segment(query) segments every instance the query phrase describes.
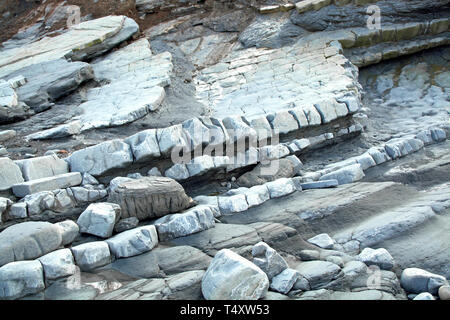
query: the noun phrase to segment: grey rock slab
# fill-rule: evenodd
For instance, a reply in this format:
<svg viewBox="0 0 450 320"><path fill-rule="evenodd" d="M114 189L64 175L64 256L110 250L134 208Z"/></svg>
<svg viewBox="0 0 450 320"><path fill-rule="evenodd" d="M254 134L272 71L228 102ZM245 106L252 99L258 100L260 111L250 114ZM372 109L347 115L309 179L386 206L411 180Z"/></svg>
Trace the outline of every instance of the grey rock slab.
<svg viewBox="0 0 450 320"><path fill-rule="evenodd" d="M166 177L171 178L178 181L187 179L190 177L189 172L185 164L183 163L177 163L175 164L165 171L165 175Z"/></svg>
<svg viewBox="0 0 450 320"><path fill-rule="evenodd" d="M61 249L47 254L43 256L38 259L42 265L44 270L45 278L48 279L55 279L63 277L69 276L76 273L77 268L74 262L74 258L70 249Z"/></svg>
<svg viewBox="0 0 450 320"><path fill-rule="evenodd" d="M229 196L230 197L220 196L218 198L218 203L220 211L222 215L236 213L246 211L249 207L248 202L247 204L246 196L242 194L237 194L239 195Z"/></svg>
<svg viewBox="0 0 450 320"><path fill-rule="evenodd" d="M450 300L450 286L448 285L443 285L445 286L441 286L438 291L439 297L442 300Z"/></svg>
<svg viewBox="0 0 450 320"><path fill-rule="evenodd" d="M67 173L69 172L69 166L67 162L59 158L55 155L48 156L38 157L34 158L14 161L21 169L23 177L27 181L44 178Z"/></svg>
<svg viewBox="0 0 450 320"><path fill-rule="evenodd" d="M72 173L67 173L39 179L29 181L13 185L12 189L14 194L18 197L25 197L25 196L44 191L47 191L59 189L63 189L79 185L81 184L82 180L81 174L78 172L70 172Z"/></svg>
<svg viewBox="0 0 450 320"><path fill-rule="evenodd" d="M283 294L287 294L293 287L300 275L301 274L297 271L293 269L289 268L287 268L279 274L272 278L270 284L270 288L275 291L279 292Z"/></svg>
<svg viewBox="0 0 450 320"><path fill-rule="evenodd" d="M24 85L18 88L17 92L21 100L29 106L36 112L40 112L50 108L57 99L70 93L77 89L82 82L93 79L94 75L92 68L88 63L82 62L70 62L65 59L48 59L52 61L46 61L28 66L16 71L7 77L12 77L21 75L26 77L27 81Z"/></svg>
<svg viewBox="0 0 450 320"><path fill-rule="evenodd" d="M137 217L140 221L149 218L161 217L168 214L178 212L189 207L191 200L186 194L183 187L179 183L172 179L167 177L160 177L152 176L139 179L128 179L120 181L116 180L114 186L109 193L108 202L119 204L122 218Z"/></svg>
<svg viewBox="0 0 450 320"><path fill-rule="evenodd" d="M70 165L70 170L84 173L88 173L94 176L100 176L114 169L125 168L133 162L133 157L130 146L121 140L117 139L110 141L104 142L97 145L76 151L67 159Z"/></svg>
<svg viewBox="0 0 450 320"><path fill-rule="evenodd" d="M49 129L36 132L26 136L25 139L28 140L47 140L63 138L68 137L79 134L81 130L82 125L80 121L76 120L71 122L60 125L54 127Z"/></svg>
<svg viewBox="0 0 450 320"><path fill-rule="evenodd" d="M269 280L264 272L251 262L228 249L223 249L216 254L202 279L202 291L203 295L206 300L258 300L266 295L269 285Z"/></svg>
<svg viewBox="0 0 450 320"><path fill-rule="evenodd" d="M27 205L26 203L15 203L12 205L11 206L8 214L10 218L17 219L25 218L28 216Z"/></svg>
<svg viewBox="0 0 450 320"><path fill-rule="evenodd" d="M314 182L310 182L302 183L300 184L303 190L314 189L329 188L336 187L340 184L339 183L336 179L329 179L331 180L326 180Z"/></svg>
<svg viewBox="0 0 450 320"><path fill-rule="evenodd" d="M326 249L332 249L335 242L328 234L324 233L321 234L317 235L307 240L308 242L313 244L321 248Z"/></svg>
<svg viewBox="0 0 450 320"><path fill-rule="evenodd" d="M394 260L393 258L386 249L382 248L377 249L365 248L357 257L368 266L375 265L385 270L391 270L394 266Z"/></svg>
<svg viewBox="0 0 450 320"><path fill-rule="evenodd" d="M8 190L14 185L18 183L22 183L24 181L20 167L15 164L11 159L7 158L0 158L0 191Z"/></svg>
<svg viewBox="0 0 450 320"><path fill-rule="evenodd" d="M360 164L353 164L355 165L350 165L345 167L321 176L319 180L321 181L334 179L338 181L340 185L342 184L346 184L355 182L362 179L365 175Z"/></svg>
<svg viewBox="0 0 450 320"><path fill-rule="evenodd" d="M412 300L436 300L433 296L433 295L427 292L423 292L419 294Z"/></svg>
<svg viewBox="0 0 450 320"><path fill-rule="evenodd" d="M417 268L407 268L402 271L400 281L401 285L407 292L412 293L417 293L428 292L434 295L438 293L439 287L443 286L448 284L447 280L442 276L435 274L429 272L425 270Z"/></svg>
<svg viewBox="0 0 450 320"><path fill-rule="evenodd" d="M210 253L226 248L236 248L244 246L253 245L261 241L261 238L258 234L255 229L244 225L216 223L214 228L213 228L197 233L185 237L177 238L170 242L176 245L188 245L199 249L205 252Z"/></svg>
<svg viewBox="0 0 450 320"><path fill-rule="evenodd" d="M101 18L87 21L74 26L67 32L55 37L46 37L40 40L27 45L27 49L25 52L22 47L12 48L3 52L1 59L0 77L4 77L9 74L22 68L35 64L61 58L70 58L73 60L83 60L100 55L109 50L138 32L139 28L137 24L131 19L124 16L109 16Z"/></svg>
<svg viewBox="0 0 450 320"><path fill-rule="evenodd" d="M215 223L213 210L208 206L202 205L198 205L182 213L167 215L155 221L154 224L156 227L160 241L165 241L180 237L186 236L215 227Z"/></svg>
<svg viewBox="0 0 450 320"><path fill-rule="evenodd" d="M237 116L233 116L231 117L226 117L222 119L222 122L227 131L228 135L233 142L242 141L245 139L249 139L251 141L255 141L257 138L257 132L244 121L243 117Z"/></svg>
<svg viewBox="0 0 450 320"><path fill-rule="evenodd" d="M62 239L62 245L65 246L71 244L76 238L79 234L79 226L74 221L70 220L66 220L66 221L59 222L54 224L54 226L58 227L60 230L61 235Z"/></svg>
<svg viewBox="0 0 450 320"><path fill-rule="evenodd" d="M286 134L288 133L299 129L299 125L297 121L292 114L287 111L280 111L272 115L268 115L267 118L270 123L272 128L276 133L281 134Z"/></svg>
<svg viewBox="0 0 450 320"><path fill-rule="evenodd" d="M60 229L51 223L45 222L24 222L10 226L0 233L0 266L4 265L10 262L21 260L29 260L37 258L54 250L61 246L62 240Z"/></svg>
<svg viewBox="0 0 450 320"><path fill-rule="evenodd" d="M157 129L156 135L160 151L162 156L169 157L173 151L176 154L183 150L188 150L188 146L184 132L181 124L172 126L161 129Z"/></svg>
<svg viewBox="0 0 450 320"><path fill-rule="evenodd" d="M214 168L215 168L215 165L212 157L208 155L204 155L202 156L196 157L186 164L186 167L189 173L190 178L191 177L201 175L205 173Z"/></svg>
<svg viewBox="0 0 450 320"><path fill-rule="evenodd" d="M158 143L156 136L156 129L148 129L150 130L145 130L138 133L125 139L124 142L130 145L135 161L140 162L148 161L148 160L161 157L161 155Z"/></svg>
<svg viewBox="0 0 450 320"><path fill-rule="evenodd" d="M268 182L265 184L269 191L270 197L271 199L285 196L297 191L296 187L293 182L292 179L286 178L282 178L271 182Z"/></svg>
<svg viewBox="0 0 450 320"><path fill-rule="evenodd" d="M81 213L77 221L78 226L79 225L81 233L85 233L97 236L103 238L108 238L112 235L114 228L115 223L120 219L121 214L121 210L119 205L111 203L94 203L89 205L85 211Z"/></svg>
<svg viewBox="0 0 450 320"><path fill-rule="evenodd" d="M158 243L158 235L155 226L150 225L137 228L122 232L107 240L106 241L110 248L112 254L114 254L117 258L128 257L138 255L144 253L153 249Z"/></svg>
<svg viewBox="0 0 450 320"><path fill-rule="evenodd" d="M105 266L111 262L111 255L110 250L108 244L104 241L95 241L86 243L72 247L71 246L71 250L75 259L76 264L84 271L89 271L99 267Z"/></svg>
<svg viewBox="0 0 450 320"><path fill-rule="evenodd" d="M210 141L210 137L209 130L198 118L194 118L185 121L182 123L182 127L185 134L188 145L188 150L194 150L198 148L207 145Z"/></svg>
<svg viewBox="0 0 450 320"><path fill-rule="evenodd" d="M32 261L20 261L8 263L0 268L0 299L6 299L10 300L20 298L28 295L37 293L45 289L43 268L40 262L36 260Z"/></svg>
<svg viewBox="0 0 450 320"><path fill-rule="evenodd" d="M301 275L307 279L310 285L312 290L319 289L325 286L332 281L336 279L341 272L341 268L337 265L333 263L325 261L308 261L301 263L295 268Z"/></svg>

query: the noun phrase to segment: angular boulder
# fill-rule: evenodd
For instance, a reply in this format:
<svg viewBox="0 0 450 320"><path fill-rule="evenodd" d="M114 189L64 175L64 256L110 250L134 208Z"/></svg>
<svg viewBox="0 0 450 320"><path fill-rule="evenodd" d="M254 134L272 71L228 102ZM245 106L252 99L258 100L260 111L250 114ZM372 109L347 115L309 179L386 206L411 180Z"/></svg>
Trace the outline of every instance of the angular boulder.
<svg viewBox="0 0 450 320"><path fill-rule="evenodd" d="M279 253L264 242L260 242L254 245L252 249L253 263L263 270L267 275L269 280L282 272L288 268L288 263L278 254Z"/></svg>
<svg viewBox="0 0 450 320"><path fill-rule="evenodd" d="M117 183L111 190L108 198L108 202L118 204L122 211L122 218L136 217L140 220L151 218L159 217L186 209L190 204L191 200L186 194L182 186L172 178L151 176L138 179L127 179Z"/></svg>
<svg viewBox="0 0 450 320"><path fill-rule="evenodd" d="M339 185L344 184L352 183L356 181L361 180L365 175L360 164L353 164L355 165L350 165L345 167L321 176L319 180L321 181L334 179L338 181Z"/></svg>
<svg viewBox="0 0 450 320"><path fill-rule="evenodd" d="M117 257L115 258L129 257L141 254L151 250L158 244L158 235L155 226L149 225L133 229L120 233L109 239L105 241L109 246L111 253Z"/></svg>
<svg viewBox="0 0 450 320"><path fill-rule="evenodd" d="M16 184L12 186L13 193L18 197L25 197L25 196L45 191L50 191L59 189L63 189L79 185L81 184L82 180L81 174L78 172L72 172L49 177L33 180Z"/></svg>
<svg viewBox="0 0 450 320"><path fill-rule="evenodd" d="M72 275L78 270L74 262L74 258L70 249L61 249L56 251L49 253L43 256L38 259L42 265L46 279L56 279Z"/></svg>
<svg viewBox="0 0 450 320"><path fill-rule="evenodd" d="M114 228L115 223L120 219L121 214L121 210L119 205L111 203L94 203L89 205L85 211L78 217L77 223L80 228L80 232L85 233L91 234L103 238L108 238L112 235Z"/></svg>
<svg viewBox="0 0 450 320"><path fill-rule="evenodd" d="M88 173L94 176L100 176L113 169L124 168L133 162L133 157L130 146L119 139L114 139L116 140L107 141L100 144L76 151L72 155L66 159L69 163L71 172L75 172Z"/></svg>
<svg viewBox="0 0 450 320"><path fill-rule="evenodd" d="M214 227L215 223L213 210L208 206L202 205L198 205L183 213L167 215L155 221L154 224L156 227L160 241L165 241L199 232Z"/></svg>
<svg viewBox="0 0 450 320"><path fill-rule="evenodd" d="M258 300L266 295L269 285L269 281L266 274L258 267L246 259L228 249L218 251L203 277L201 286L203 295L206 300Z"/></svg>

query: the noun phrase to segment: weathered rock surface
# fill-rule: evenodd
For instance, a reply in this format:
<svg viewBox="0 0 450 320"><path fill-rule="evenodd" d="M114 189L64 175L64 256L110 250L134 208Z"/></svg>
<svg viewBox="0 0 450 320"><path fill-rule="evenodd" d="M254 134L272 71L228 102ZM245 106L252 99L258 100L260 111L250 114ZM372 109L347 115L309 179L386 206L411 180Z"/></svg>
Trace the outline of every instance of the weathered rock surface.
<svg viewBox="0 0 450 320"><path fill-rule="evenodd" d="M337 265L333 263L325 261L307 261L299 264L296 268L300 275L307 279L309 283L312 290L319 289L324 287L332 281L338 278L341 274L341 268Z"/></svg>
<svg viewBox="0 0 450 320"><path fill-rule="evenodd" d="M190 204L190 198L186 195L182 186L173 179L165 177L157 177L153 176L134 180L126 180L117 184L109 193L108 202L115 203L121 207L122 218L136 217L140 220L156 217L161 217L167 214L177 212L187 208Z"/></svg>
<svg viewBox="0 0 450 320"><path fill-rule="evenodd" d="M186 236L209 229L214 227L215 223L213 210L208 206L202 205L198 205L183 213L167 215L155 221L154 224L156 227L160 241L165 241L180 237Z"/></svg>
<svg viewBox="0 0 450 320"><path fill-rule="evenodd" d="M9 227L0 233L0 267L10 262L22 260L31 260L37 258L57 249L62 243L62 238L60 229L56 226L47 222L24 222Z"/></svg>
<svg viewBox="0 0 450 320"><path fill-rule="evenodd" d="M90 205L79 217L77 223L80 228L80 232L94 235L103 238L108 238L112 235L114 228L115 223L120 219L121 214L121 210L119 205L111 203L95 203Z"/></svg>
<svg viewBox="0 0 450 320"><path fill-rule="evenodd" d="M263 242L258 242L252 249L252 254L253 258L252 262L264 271L267 275L270 280L288 268L287 262L280 256L278 252L265 243Z"/></svg>
<svg viewBox="0 0 450 320"><path fill-rule="evenodd" d="M206 300L256 300L265 296L269 286L269 282L266 274L260 269L249 261L228 249L223 249L217 253L211 263L203 277L202 282L202 293Z"/></svg>
<svg viewBox="0 0 450 320"><path fill-rule="evenodd" d="M394 260L387 250L383 248L376 249L376 250L370 248L366 248L357 256L365 263L369 266L371 265L375 265L385 270L391 270L394 266Z"/></svg>
<svg viewBox="0 0 450 320"><path fill-rule="evenodd" d="M81 174L78 172L72 172L70 173L61 174L49 177L37 179L29 181L16 184L12 186L13 193L18 197L23 197L40 192L67 188L77 186L81 184L82 180Z"/></svg>
<svg viewBox="0 0 450 320"><path fill-rule="evenodd" d="M0 158L0 191L7 190L11 188L14 185L18 183L22 183L24 180L20 169L13 161L8 158Z"/></svg>
<svg viewBox="0 0 450 320"><path fill-rule="evenodd" d="M40 263L42 264L45 276L45 279L55 279L68 276L74 274L77 270L76 266L74 262L74 258L70 249L61 249L56 251L49 253L39 258Z"/></svg>
<svg viewBox="0 0 450 320"><path fill-rule="evenodd" d="M133 162L133 156L129 145L117 139L115 140L109 141L74 152L67 160L69 163L71 172L76 171L83 173L88 173L94 176L98 176L104 174L113 169L117 169L125 167Z"/></svg>
<svg viewBox="0 0 450 320"><path fill-rule="evenodd" d="M19 298L42 291L45 287L44 282L44 275L42 266L39 261L33 260L35 261L20 261L8 263L0 268L0 299L15 299Z"/></svg>

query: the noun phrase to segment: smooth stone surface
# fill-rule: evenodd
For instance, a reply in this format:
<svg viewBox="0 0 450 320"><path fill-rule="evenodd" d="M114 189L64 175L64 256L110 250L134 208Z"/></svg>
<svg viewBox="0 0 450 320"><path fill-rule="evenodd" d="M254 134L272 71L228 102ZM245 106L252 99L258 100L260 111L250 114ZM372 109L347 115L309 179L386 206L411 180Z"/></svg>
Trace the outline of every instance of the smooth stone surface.
<svg viewBox="0 0 450 320"><path fill-rule="evenodd" d="M266 274L259 268L251 262L228 249L223 249L217 253L211 263L203 277L202 282L202 291L203 295L206 300L258 300L266 295L269 285L269 281Z"/></svg>
<svg viewBox="0 0 450 320"><path fill-rule="evenodd" d="M330 282L336 279L341 272L341 268L337 265L333 263L326 261L308 261L301 263L295 268L301 275L307 279L309 283L312 290L319 289L325 286Z"/></svg>
<svg viewBox="0 0 450 320"><path fill-rule="evenodd" d="M62 243L62 238L60 230L57 226L47 222L24 222L10 226L0 233L0 267L10 262L21 260L31 260L39 257L57 249Z"/></svg>
<svg viewBox="0 0 450 320"><path fill-rule="evenodd" d="M111 257L110 250L108 244L104 241L95 241L71 247L72 252L75 259L76 264L84 271L89 271L102 266L109 264L111 261Z"/></svg>
<svg viewBox="0 0 450 320"><path fill-rule="evenodd" d="M76 186L81 184L82 180L81 174L78 172L70 172L72 173L67 173L44 178L29 181L13 185L12 188L14 194L18 197L25 197L25 196L44 191L50 191L58 189L63 189Z"/></svg>
<svg viewBox="0 0 450 320"><path fill-rule="evenodd" d="M49 253L43 256L38 259L42 265L46 279L55 279L72 275L78 270L74 262L74 258L70 249L61 249L56 251Z"/></svg>
<svg viewBox="0 0 450 320"><path fill-rule="evenodd" d="M324 233L315 236L307 240L308 242L313 244L321 248L326 249L331 249L333 246L335 242L334 241L328 234Z"/></svg>
<svg viewBox="0 0 450 320"><path fill-rule="evenodd" d="M122 232L107 240L106 241L110 248L112 254L116 255L116 258L127 257L138 255L151 250L158 244L158 237L156 229L154 225L150 225L137 228Z"/></svg>
<svg viewBox="0 0 450 320"><path fill-rule="evenodd" d="M183 213L167 215L155 221L154 224L156 227L160 241L165 241L189 235L203 231L214 227L215 223L213 210L208 206L202 205L198 205Z"/></svg>
<svg viewBox="0 0 450 320"><path fill-rule="evenodd" d="M125 179L116 183L109 193L108 202L115 203L119 205L121 209L122 218L136 217L140 220L151 218L159 217L186 209L190 204L191 200L186 194L183 187L177 182L171 178L150 176L139 179Z"/></svg>
<svg viewBox="0 0 450 320"><path fill-rule="evenodd" d="M270 281L274 277L279 274L283 271L288 268L288 264L278 252L265 243L264 242L260 242L254 245L252 249L253 263L263 270L267 275Z"/></svg>
<svg viewBox="0 0 450 320"><path fill-rule="evenodd" d="M133 157L130 146L119 139L114 139L116 140L107 141L94 146L79 150L74 152L71 156L66 159L70 165L70 170L84 173L86 172L96 177L104 174L113 169L117 169L124 168L133 162Z"/></svg>
<svg viewBox="0 0 450 320"><path fill-rule="evenodd" d="M114 228L115 223L120 219L121 213L120 215L121 210L119 205L111 203L94 203L89 205L85 211L78 217L77 223L80 228L80 232L89 234L97 236L103 238L108 238L112 235Z"/></svg>
<svg viewBox="0 0 450 320"><path fill-rule="evenodd" d="M67 245L72 243L79 234L79 226L74 221L70 220L69 220L64 221L53 224L60 229L62 240L62 245Z"/></svg>
<svg viewBox="0 0 450 320"><path fill-rule="evenodd" d="M339 185L339 183L336 179L332 179L330 180L325 180L321 181L313 182L302 183L300 184L303 190L313 189L330 188L335 187Z"/></svg>
<svg viewBox="0 0 450 320"><path fill-rule="evenodd" d="M287 268L279 274L277 275L271 280L270 287L273 290L279 292L283 294L287 294L293 287L300 275L299 272L293 269L289 268Z"/></svg>
<svg viewBox="0 0 450 320"><path fill-rule="evenodd" d="M23 177L27 181L49 177L61 174L69 173L69 167L68 163L54 155L38 157L35 158L15 161L15 162L21 169Z"/></svg>
<svg viewBox="0 0 450 320"><path fill-rule="evenodd" d="M30 294L34 294L44 290L45 286L44 281L44 274L42 266L40 262L36 260L32 261L20 261L8 263L0 268L0 299L11 299L9 300L20 298Z"/></svg>
<svg viewBox="0 0 450 320"><path fill-rule="evenodd" d="M375 265L385 270L391 270L394 266L394 260L387 250L383 248L376 249L376 250L369 248L365 248L357 257L368 266Z"/></svg>
<svg viewBox="0 0 450 320"><path fill-rule="evenodd" d="M342 184L352 183L362 179L365 175L360 164L353 164L355 165L350 165L327 174L323 175L319 180L321 181L334 179L338 181L340 186Z"/></svg>
<svg viewBox="0 0 450 320"><path fill-rule="evenodd" d="M438 293L439 286L448 285L447 280L442 276L435 274L429 272L425 270L417 268L407 268L402 271L400 281L401 285L407 292L412 293L417 293L428 292L434 295Z"/></svg>
<svg viewBox="0 0 450 320"><path fill-rule="evenodd" d="M14 185L20 183L24 181L20 167L15 164L11 159L2 157L0 160L0 191L8 190Z"/></svg>

